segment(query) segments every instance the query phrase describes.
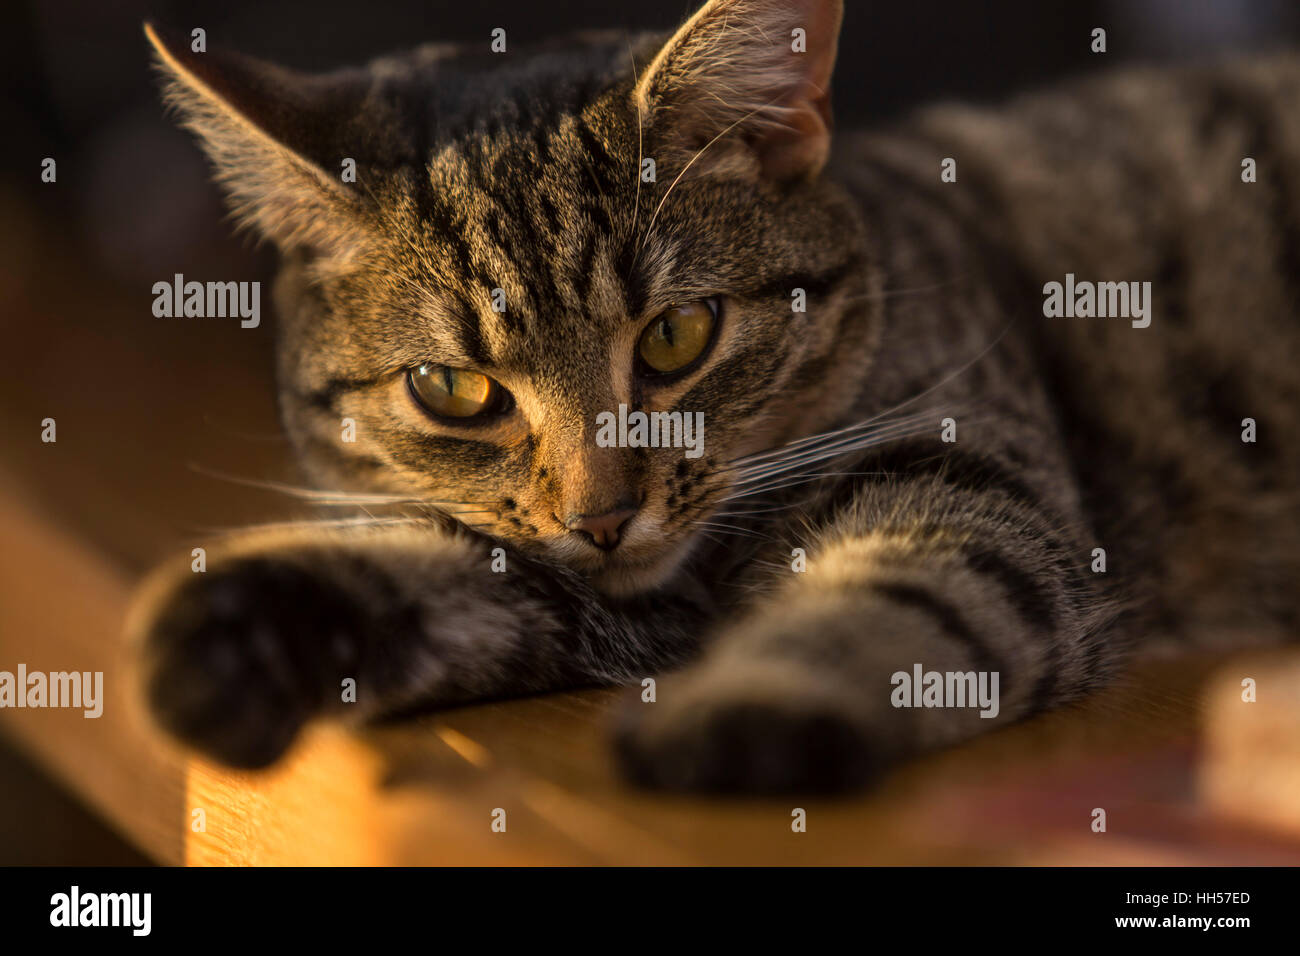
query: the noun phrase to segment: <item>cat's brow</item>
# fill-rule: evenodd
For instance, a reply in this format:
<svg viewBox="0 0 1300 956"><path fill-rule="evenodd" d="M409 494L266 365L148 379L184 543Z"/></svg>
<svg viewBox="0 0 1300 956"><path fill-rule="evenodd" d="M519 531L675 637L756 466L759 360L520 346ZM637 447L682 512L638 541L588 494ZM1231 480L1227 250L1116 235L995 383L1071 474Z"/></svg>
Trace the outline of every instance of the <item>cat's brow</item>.
<svg viewBox="0 0 1300 956"><path fill-rule="evenodd" d="M444 297L431 297L418 308L426 338L423 342L405 340L395 345L401 356L400 364L415 364L435 360L441 363L461 367L491 368L497 362L488 337L484 333L483 322L479 313L461 296L452 294Z"/></svg>
<svg viewBox="0 0 1300 956"><path fill-rule="evenodd" d="M447 318L459 343L462 353L473 363L480 366L489 366L494 363L491 351L483 333L480 316L470 308L457 311Z"/></svg>
<svg viewBox="0 0 1300 956"><path fill-rule="evenodd" d="M296 389L297 393L307 404L332 414L338 413L337 400L342 395L374 388L387 379L386 375L374 375L360 378L356 377L337 376L329 379L322 384Z"/></svg>

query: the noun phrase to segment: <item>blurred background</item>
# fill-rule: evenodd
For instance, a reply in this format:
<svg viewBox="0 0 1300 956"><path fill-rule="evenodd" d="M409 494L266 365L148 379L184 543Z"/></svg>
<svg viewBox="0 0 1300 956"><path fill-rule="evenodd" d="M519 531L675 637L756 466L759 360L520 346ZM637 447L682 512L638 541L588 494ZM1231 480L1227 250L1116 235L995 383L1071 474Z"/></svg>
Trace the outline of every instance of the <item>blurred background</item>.
<svg viewBox="0 0 1300 956"><path fill-rule="evenodd" d="M0 669L38 665L45 646L50 670L77 667L108 653L122 596L139 573L165 555L185 552L205 530L282 516L284 502L210 476L205 470L264 479L290 475L275 417L270 372L274 317L247 331L233 321L161 321L151 315L151 284L179 272L196 279L270 280L275 254L232 235L204 159L192 139L167 120L160 105L141 24L147 18L186 31L203 26L210 48L227 47L308 71L348 65L425 41L487 42L492 28L505 27L513 49L578 28L669 29L695 9L690 0L480 0L470 3L435 0L222 0L218 2L47 0L6 8L0 45L5 71L0 120L6 135L0 186L0 533L8 562L0 568ZM886 123L913 105L943 97L988 101L1068 75L1137 62L1171 62L1300 45L1300 3L1290 0L916 0L904 3L849 0L834 93L839 123L844 127ZM63 714L0 714L0 863L126 863L170 858L175 838L128 820L132 806L179 820L184 776L165 758L120 744L121 725L66 720ZM1106 27L1110 52L1100 57L1089 52L1090 30ZM42 444L39 423L49 416L58 422L58 443ZM76 660L49 651L75 631ZM57 183L39 180L44 157L57 160Z"/></svg>

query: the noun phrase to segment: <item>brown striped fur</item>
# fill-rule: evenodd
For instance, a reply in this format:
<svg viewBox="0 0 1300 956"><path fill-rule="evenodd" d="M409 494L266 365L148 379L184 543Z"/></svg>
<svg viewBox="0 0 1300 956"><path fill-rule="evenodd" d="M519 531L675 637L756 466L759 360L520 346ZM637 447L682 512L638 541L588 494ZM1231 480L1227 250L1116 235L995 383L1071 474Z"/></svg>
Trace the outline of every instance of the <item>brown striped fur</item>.
<svg viewBox="0 0 1300 956"><path fill-rule="evenodd" d="M593 683L636 682L669 669L654 703L631 706L616 738L624 769L651 786L754 791L856 786L890 763L1069 701L1112 678L1135 649L1157 639L1248 642L1294 638L1300 558L1297 447L1300 274L1300 59L1116 75L1025 98L997 111L940 106L886 132L829 137L828 85L841 9L838 0L712 0L672 39L590 36L525 57L433 46L319 80L155 37L172 101L204 141L243 218L286 252L277 294L283 417L308 473L328 492L362 494L375 520L356 527L259 532L214 552L208 572L159 571L136 613L155 714L180 739L239 766L274 761L306 720L328 714L359 716ZM639 331L667 305L720 296L721 326L700 367L672 382L641 381L630 365ZM513 411L478 427L437 425L411 403L402 373L428 361L485 371L514 395ZM939 671L989 670L1001 674L1000 712L892 708L890 675L918 663ZM596 414L619 406L705 412L706 450L599 448L592 439ZM1154 321L1043 317L1042 286L1070 272L1085 280L1152 281ZM617 550L603 552L566 528L562 515L605 511L631 499L639 508ZM357 158L358 184L336 181L342 156ZM808 54L787 53L794 26L808 29ZM344 677L358 680L358 706L337 702ZM1258 160L1259 183L1240 181L1242 157ZM1106 548L1108 572L1091 573L1092 548ZM957 159L958 182L940 182L943 158ZM1240 441L1244 417L1258 421L1258 443ZM941 419L957 421L957 442L940 441ZM645 156L657 160L656 182L637 176ZM795 288L808 291L808 312L790 311ZM355 420L357 441L339 441L341 420ZM507 571L492 571L493 549L505 549ZM792 571L793 550L806 551L807 571Z"/></svg>

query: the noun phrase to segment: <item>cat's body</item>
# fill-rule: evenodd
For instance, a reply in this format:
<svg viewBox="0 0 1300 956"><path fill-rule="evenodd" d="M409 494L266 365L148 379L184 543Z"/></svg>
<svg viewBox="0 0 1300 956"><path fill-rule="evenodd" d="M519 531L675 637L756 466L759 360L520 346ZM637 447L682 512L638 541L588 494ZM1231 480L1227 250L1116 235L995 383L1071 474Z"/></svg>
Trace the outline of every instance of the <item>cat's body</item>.
<svg viewBox="0 0 1300 956"><path fill-rule="evenodd" d="M1273 640L1294 636L1300 568L1296 362L1300 355L1300 195L1285 178L1300 166L1300 65L1293 59L1196 73L1125 75L1029 99L1002 111L936 109L889 133L840 135L828 160L826 97L839 3L712 2L670 41L592 42L580 54L553 52L466 86L456 58L436 49L386 61L355 87L291 86L293 110L250 108L238 63L217 81L204 62L163 47L178 101L213 153L239 208L289 253L278 290L283 417L306 466L323 488L372 492L393 523L253 532L214 551L208 572L160 574L141 613L154 711L177 736L237 765L273 761L312 716L377 713L596 683L634 682L689 663L628 715L618 738L624 768L644 782L678 787L763 790L859 783L884 764L1071 700L1106 681L1146 638ZM488 373L511 398L475 427L421 418L402 371L431 362ZM599 416L620 406L705 413L705 450L606 448L593 440ZM1043 287L1071 273L1081 281L1151 282L1148 327L1120 317L1045 317ZM635 359L664 309L696 299L718 303L707 344L677 372L650 375ZM974 708L896 707L894 673L996 672L1001 695L991 720ZM359 190L325 183L339 156L357 156ZM329 127L312 112L341 89L345 110ZM789 60L790 27L807 27L808 52ZM1260 182L1242 182L1242 158L1256 159ZM343 679L357 680L357 703L341 702ZM1243 418L1255 419L1256 442L1242 442ZM944 159L956 159L956 182L941 180Z"/></svg>

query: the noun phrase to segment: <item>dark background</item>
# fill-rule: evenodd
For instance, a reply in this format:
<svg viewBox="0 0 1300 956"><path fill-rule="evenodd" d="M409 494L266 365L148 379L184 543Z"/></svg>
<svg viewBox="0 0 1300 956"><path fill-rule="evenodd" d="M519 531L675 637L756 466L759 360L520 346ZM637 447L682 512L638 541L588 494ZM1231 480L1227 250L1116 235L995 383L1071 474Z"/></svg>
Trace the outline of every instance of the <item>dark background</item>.
<svg viewBox="0 0 1300 956"><path fill-rule="evenodd" d="M139 2L135 0L45 0L6 15L3 57L7 80L0 111L22 192L35 196L40 158L54 155L60 162L60 185L39 191L43 217L59 217L63 241L83 243L85 252L126 283L154 282L191 251L214 256L213 265L230 270L245 254L229 239L199 151L162 116L140 25L146 17L184 30L204 26L210 47L225 46L310 71L346 65L431 40L487 43L491 29L504 26L514 47L579 28L670 29L698 5L690 0L285 0L281 2ZM1228 50L1291 44L1300 36L1300 3L1287 0L848 0L835 92L840 124L879 123L918 102L940 97L988 100L1062 76L1134 61L1183 60ZM1089 53L1090 31L1095 25L1108 28L1109 51L1104 57Z"/></svg>
<svg viewBox="0 0 1300 956"><path fill-rule="evenodd" d="M290 475L275 415L270 373L274 318L265 306L261 328L243 331L235 321L161 320L151 316L152 284L177 272L201 280L270 279L274 253L232 233L198 147L163 115L141 25L146 18L186 31L204 26L210 48L233 48L302 69L328 69L432 40L487 43L493 27L505 27L512 49L577 28L670 29L695 8L691 0L323 0L182 2L52 0L28 6L5 5L0 23L0 129L4 129L0 207L0 476L49 524L76 535L130 577L168 554L183 553L204 530L282 516L284 503L214 479L192 466L259 479ZM1061 77L1136 62L1178 62L1300 44L1300 1L1286 0L849 0L834 93L840 126L884 123L916 103L944 97L990 101ZM97 824L0 739L0 862L134 862L134 853L96 830ZM39 443L40 420L50 415L59 421L58 445ZM48 155L58 160L58 183L40 183L40 163ZM1090 53L1090 30L1107 28L1109 53Z"/></svg>

